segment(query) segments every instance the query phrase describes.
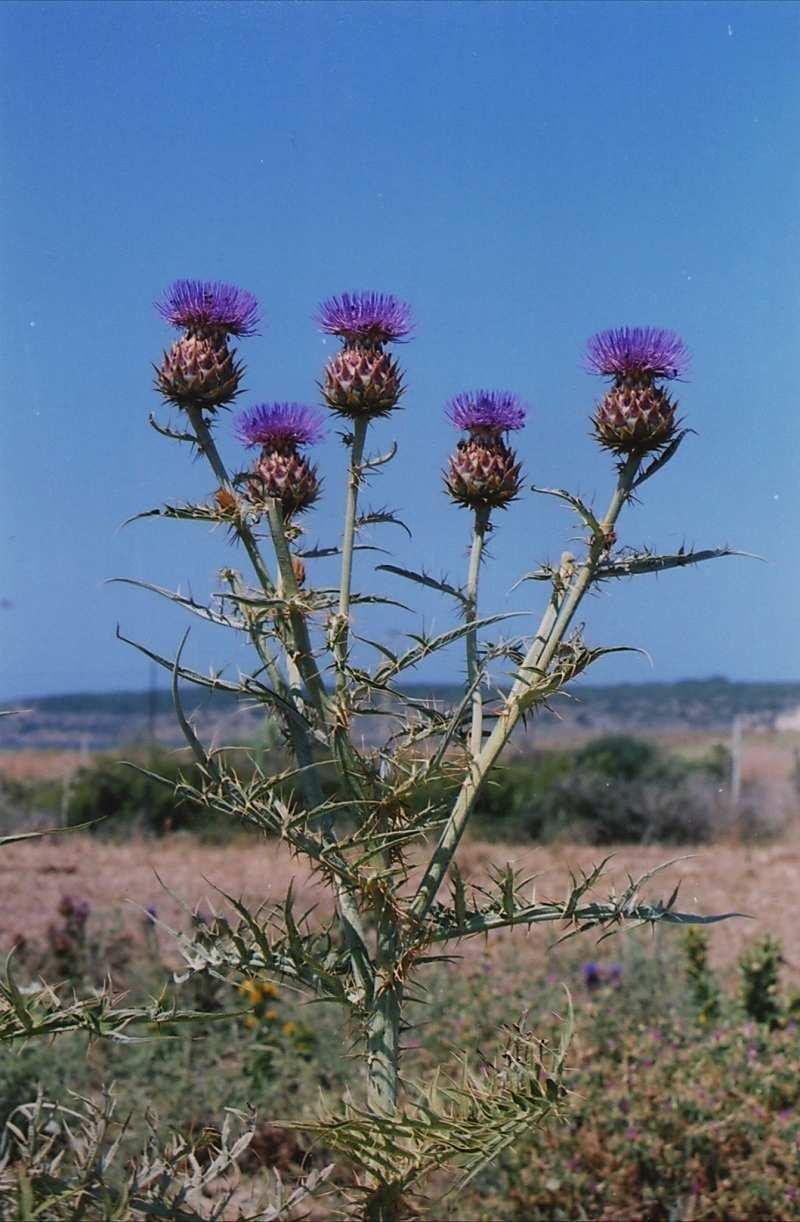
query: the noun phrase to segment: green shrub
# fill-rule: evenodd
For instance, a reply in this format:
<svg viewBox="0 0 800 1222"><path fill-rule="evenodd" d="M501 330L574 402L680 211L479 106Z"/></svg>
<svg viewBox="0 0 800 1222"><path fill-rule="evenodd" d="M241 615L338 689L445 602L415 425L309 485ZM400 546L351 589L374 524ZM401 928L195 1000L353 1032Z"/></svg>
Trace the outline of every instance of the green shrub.
<svg viewBox="0 0 800 1222"><path fill-rule="evenodd" d="M720 1011L720 992L718 984L708 964L708 934L701 927L691 926L685 932L681 941L686 961L686 972L690 993L702 1022L710 1022L718 1016Z"/></svg>
<svg viewBox="0 0 800 1222"><path fill-rule="evenodd" d="M478 833L490 838L547 840L564 835L598 845L627 842L702 842L711 839L719 820L717 771L720 763L716 753L704 760L689 762L664 752L654 743L621 735L610 735L597 738L575 752L542 752L494 773L479 797L476 816Z"/></svg>
<svg viewBox="0 0 800 1222"><path fill-rule="evenodd" d="M741 1000L745 1013L755 1021L774 1028L781 1022L783 1009L779 992L779 976L784 960L780 941L767 934L750 945L740 958L739 963Z"/></svg>
<svg viewBox="0 0 800 1222"><path fill-rule="evenodd" d="M162 782L130 765L109 757L100 757L78 771L74 777L67 809L67 821L71 826L100 819L105 821L96 829L111 835L129 834L132 830L161 836L171 831L189 830L209 838L221 838L234 832L227 820L186 796L176 797L175 788L181 780L196 786L200 780L198 766L165 753L147 760L147 770L164 778Z"/></svg>

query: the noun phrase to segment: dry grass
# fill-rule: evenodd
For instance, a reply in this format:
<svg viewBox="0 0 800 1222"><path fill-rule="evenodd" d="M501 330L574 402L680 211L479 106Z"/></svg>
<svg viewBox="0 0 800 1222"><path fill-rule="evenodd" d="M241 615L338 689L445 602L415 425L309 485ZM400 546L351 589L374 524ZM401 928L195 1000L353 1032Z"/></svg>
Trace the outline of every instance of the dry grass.
<svg viewBox="0 0 800 1222"><path fill-rule="evenodd" d="M0 755L0 774L12 780L37 782L64 779L76 771L79 766L88 762L88 755L79 751L30 750L3 751Z"/></svg>
<svg viewBox="0 0 800 1222"><path fill-rule="evenodd" d="M89 899L96 914L121 911L132 929L140 923L138 907L155 904L166 923L185 925L187 917L159 884L156 871L165 884L190 907L224 906L213 885L252 904L281 899L292 877L300 909L320 898L306 867L278 844L242 841L223 847L201 845L187 835L162 841L136 840L123 845L72 835L6 846L0 861L0 945L7 947L18 933L35 940L42 938L64 892ZM714 928L711 934L713 964L729 968L747 940L768 931L783 939L787 960L786 979L800 984L800 930L792 902L800 887L800 834L764 845L719 844L684 850L690 857L650 884L650 896L666 896L681 878L680 907L707 913L737 910L751 914L756 920L732 920ZM492 863L512 862L537 876L537 895L556 898L564 892L570 868L589 868L606 854L597 848L563 844L544 847L471 843L462 847L462 871L477 881ZM597 894L600 899L614 883L624 886L626 870L636 875L684 852L674 848L622 846L617 851ZM499 947L513 938L521 972L541 964L550 935L542 932L507 931L495 936L489 945ZM477 939L459 949L470 957L484 953L483 943ZM585 939L587 958L593 954L593 939Z"/></svg>

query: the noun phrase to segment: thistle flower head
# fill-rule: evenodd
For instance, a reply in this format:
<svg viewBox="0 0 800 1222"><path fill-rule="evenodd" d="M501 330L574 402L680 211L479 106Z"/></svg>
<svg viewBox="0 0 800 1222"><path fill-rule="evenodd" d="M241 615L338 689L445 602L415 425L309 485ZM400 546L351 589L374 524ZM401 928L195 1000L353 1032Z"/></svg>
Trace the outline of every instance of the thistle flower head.
<svg viewBox="0 0 800 1222"><path fill-rule="evenodd" d="M457 428L464 430L484 432L497 435L510 430L517 430L523 427L528 409L518 396L508 391L477 390L472 392L463 392L451 399L445 409L446 415Z"/></svg>
<svg viewBox="0 0 800 1222"><path fill-rule="evenodd" d="M459 442L444 474L445 487L455 503L474 509L504 508L519 495L522 479L521 467L514 452L504 442L499 434L488 435L485 430Z"/></svg>
<svg viewBox="0 0 800 1222"><path fill-rule="evenodd" d="M676 405L662 388L652 385L629 385L622 383L611 387L603 397L595 410L592 420L595 438L605 448L619 455L638 453L643 454L666 447L673 439L677 430Z"/></svg>
<svg viewBox="0 0 800 1222"><path fill-rule="evenodd" d="M392 295L369 291L344 293L325 300L318 309L315 319L323 332L341 337L347 344L378 345L406 338L410 333L413 325L410 306Z"/></svg>
<svg viewBox="0 0 800 1222"><path fill-rule="evenodd" d="M326 404L338 414L353 419L375 418L386 415L396 408L404 391L403 375L395 359L379 346L347 345L334 354L326 364L321 390Z"/></svg>
<svg viewBox="0 0 800 1222"><path fill-rule="evenodd" d="M216 282L184 279L174 282L156 304L156 308L171 325L185 328L188 332L205 334L214 332L237 336L247 336L255 334L259 318L257 301L252 293L232 285Z"/></svg>
<svg viewBox="0 0 800 1222"><path fill-rule="evenodd" d="M655 378L675 379L680 377L688 370L689 354L683 339L672 331L654 327L622 327L601 332L591 337L587 346L585 365L589 371L600 375L613 376L618 380L651 381Z"/></svg>
<svg viewBox="0 0 800 1222"><path fill-rule="evenodd" d="M235 427L237 437L247 447L261 446L270 449L280 449L311 445L320 441L324 435L321 413L315 408L296 402L275 402L256 405L238 415Z"/></svg>
<svg viewBox="0 0 800 1222"><path fill-rule="evenodd" d="M164 356L161 365L156 368L156 386L165 399L183 408L193 405L210 411L233 400L240 392L240 384L244 369L228 348L226 339L218 333L201 335L189 333L178 340Z"/></svg>
<svg viewBox="0 0 800 1222"><path fill-rule="evenodd" d="M249 477L247 498L256 510L262 511L266 499L275 499L279 503L286 522L294 515L310 508L319 497L321 486L317 468L294 447L287 445L274 448L264 448Z"/></svg>

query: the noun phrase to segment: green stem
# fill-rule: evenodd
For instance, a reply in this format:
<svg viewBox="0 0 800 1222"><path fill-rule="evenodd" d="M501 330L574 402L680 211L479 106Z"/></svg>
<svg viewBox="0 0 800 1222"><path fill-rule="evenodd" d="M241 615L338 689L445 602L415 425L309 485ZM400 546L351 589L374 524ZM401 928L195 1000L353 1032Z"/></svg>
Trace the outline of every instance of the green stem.
<svg viewBox="0 0 800 1222"><path fill-rule="evenodd" d="M465 613L468 621L473 621L477 618L478 606L478 591L480 568L485 538L489 526L490 508L483 506L475 508L472 540L466 592ZM473 687L470 744L470 750L473 760L480 754L483 730L483 705L481 689L478 681L479 667L477 629L472 627L466 636L467 686Z"/></svg>
<svg viewBox="0 0 800 1222"><path fill-rule="evenodd" d="M520 669L520 673L492 732L465 780L414 898L411 911L416 918L423 920L433 903L460 841L481 784L513 732L522 714L524 697L530 685L530 678L534 672L544 672L550 664L571 622L584 595L591 584L621 509L629 497L641 460L641 455L632 455L621 469L615 491L599 531L591 540L587 557L560 603L554 617L546 612L545 621L552 618L552 627L544 639L537 634Z"/></svg>
<svg viewBox="0 0 800 1222"><path fill-rule="evenodd" d="M188 404L185 409L201 449L205 454L221 486L235 497L236 493L209 429L203 418L201 408ZM246 523L237 521L235 529L246 550L258 578L265 592L274 593L274 586L265 563L252 532Z"/></svg>
<svg viewBox="0 0 800 1222"><path fill-rule="evenodd" d="M276 498L267 498L267 509L269 525L279 571L282 597L289 602L289 618L295 651L294 661L301 675L312 704L324 722L328 721L328 705L325 687L314 658L308 628L304 614L297 605L300 594L293 566L281 510Z"/></svg>
<svg viewBox="0 0 800 1222"><path fill-rule="evenodd" d="M346 686L345 668L348 652L353 558L358 497L361 478L361 466L369 419L355 419L353 437L351 445L343 532L341 573L338 612L338 623L335 635L334 650L337 668L337 688L341 693Z"/></svg>
<svg viewBox="0 0 800 1222"><path fill-rule="evenodd" d="M399 1044L402 997L400 987L392 978L397 952L397 934L392 913L384 909L379 914L377 936L377 972L379 989L373 1002L367 1025L367 1050L368 1106L375 1111L391 1114L396 1111L398 1102Z"/></svg>

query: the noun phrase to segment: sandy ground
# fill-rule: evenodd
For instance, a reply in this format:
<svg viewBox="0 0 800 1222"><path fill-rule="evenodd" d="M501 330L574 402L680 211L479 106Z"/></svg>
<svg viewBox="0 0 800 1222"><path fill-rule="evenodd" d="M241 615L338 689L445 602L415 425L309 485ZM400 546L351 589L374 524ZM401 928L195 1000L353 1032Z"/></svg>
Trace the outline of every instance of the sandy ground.
<svg viewBox="0 0 800 1222"><path fill-rule="evenodd" d="M18 935L41 941L64 893L90 900L96 921L120 915L133 932L142 922L141 909L153 903L167 925L185 927L188 919L177 902L163 890L156 876L191 908L225 907L213 885L252 904L282 898L290 878L294 879L299 909L321 899L306 868L278 844L241 841L224 847L200 845L187 836L164 841L141 840L119 845L70 834L0 848L0 947L8 947ZM646 892L651 898L666 898L679 878L682 882L678 908L705 913L739 911L751 914L756 920L731 920L712 928L712 963L721 968L729 967L748 940L768 931L782 938L787 960L786 981L800 985L800 930L795 903L800 885L800 835L764 845L716 845L691 849L623 846L617 850L595 895L600 900L626 883L626 870L636 875L685 852L693 855L653 881ZM460 862L466 876L478 880L493 862L501 865L509 860L538 877L536 887L540 899L563 896L570 869L589 868L606 854L604 850L583 846L520 847L472 842L462 847ZM549 935L506 930L491 941L499 946L512 938L519 954L520 970L541 965ZM483 952L483 941L476 939L461 948L469 956ZM620 957L619 943L605 942L602 953ZM594 954L591 936L584 941L588 958Z"/></svg>

